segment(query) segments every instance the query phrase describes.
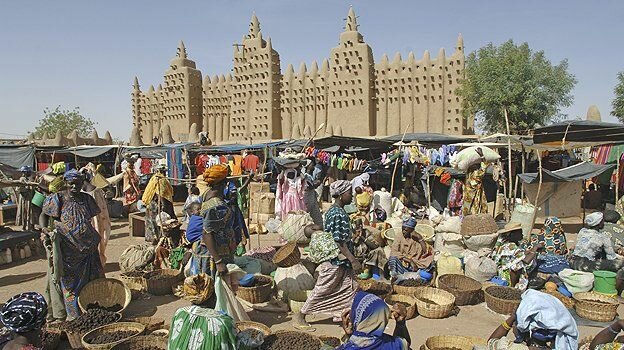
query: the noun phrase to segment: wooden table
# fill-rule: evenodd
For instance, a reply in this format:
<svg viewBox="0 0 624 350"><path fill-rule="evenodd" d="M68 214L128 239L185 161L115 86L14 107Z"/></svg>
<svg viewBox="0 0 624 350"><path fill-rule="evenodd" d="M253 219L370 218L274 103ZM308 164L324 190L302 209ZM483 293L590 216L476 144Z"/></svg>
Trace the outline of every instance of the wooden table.
<svg viewBox="0 0 624 350"><path fill-rule="evenodd" d="M145 237L145 213L138 212L129 214L129 237Z"/></svg>

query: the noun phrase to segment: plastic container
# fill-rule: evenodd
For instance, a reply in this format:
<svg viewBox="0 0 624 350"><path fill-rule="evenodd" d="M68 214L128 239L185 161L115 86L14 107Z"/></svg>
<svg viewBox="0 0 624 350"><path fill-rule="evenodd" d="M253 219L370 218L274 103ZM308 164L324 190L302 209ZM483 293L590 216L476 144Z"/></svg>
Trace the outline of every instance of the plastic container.
<svg viewBox="0 0 624 350"><path fill-rule="evenodd" d="M616 283L616 273L609 271L599 270L593 272L594 276L594 286L593 291L601 294L608 295L612 296L617 294Z"/></svg>
<svg viewBox="0 0 624 350"><path fill-rule="evenodd" d="M32 199L31 202L34 205L41 208L43 205L46 196L40 192L36 191L35 191Z"/></svg>
<svg viewBox="0 0 624 350"><path fill-rule="evenodd" d="M433 275L433 274L428 272L424 270L419 270L419 274L422 279L426 281L430 281L432 279Z"/></svg>
<svg viewBox="0 0 624 350"><path fill-rule="evenodd" d="M567 297L571 298L574 295L563 285L562 285L557 288L557 290L558 292Z"/></svg>

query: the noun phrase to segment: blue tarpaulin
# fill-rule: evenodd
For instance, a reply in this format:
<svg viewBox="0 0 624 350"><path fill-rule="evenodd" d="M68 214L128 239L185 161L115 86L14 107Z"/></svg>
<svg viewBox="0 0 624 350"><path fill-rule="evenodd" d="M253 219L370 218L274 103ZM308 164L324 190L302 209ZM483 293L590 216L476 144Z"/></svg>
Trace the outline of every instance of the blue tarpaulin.
<svg viewBox="0 0 624 350"><path fill-rule="evenodd" d="M34 167L35 159L35 148L31 145L0 145L0 163L5 164L14 168L18 169L23 166Z"/></svg>

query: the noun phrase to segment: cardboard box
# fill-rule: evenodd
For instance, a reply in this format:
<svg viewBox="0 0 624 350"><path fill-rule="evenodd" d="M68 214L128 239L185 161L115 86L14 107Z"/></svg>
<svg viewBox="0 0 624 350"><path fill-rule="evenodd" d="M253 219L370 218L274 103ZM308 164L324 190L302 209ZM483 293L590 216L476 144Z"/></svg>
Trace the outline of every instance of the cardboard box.
<svg viewBox="0 0 624 350"><path fill-rule="evenodd" d="M264 225L269 219L273 217L273 214L258 214L252 213L250 217L251 219L250 224L262 224Z"/></svg>
<svg viewBox="0 0 624 350"><path fill-rule="evenodd" d="M272 193L255 193L250 198L250 207L251 213L274 214L275 210L275 195Z"/></svg>
<svg viewBox="0 0 624 350"><path fill-rule="evenodd" d="M270 191L270 186L268 182L262 182L264 183L256 182L251 182L248 184L250 196L251 195L257 193L269 193Z"/></svg>

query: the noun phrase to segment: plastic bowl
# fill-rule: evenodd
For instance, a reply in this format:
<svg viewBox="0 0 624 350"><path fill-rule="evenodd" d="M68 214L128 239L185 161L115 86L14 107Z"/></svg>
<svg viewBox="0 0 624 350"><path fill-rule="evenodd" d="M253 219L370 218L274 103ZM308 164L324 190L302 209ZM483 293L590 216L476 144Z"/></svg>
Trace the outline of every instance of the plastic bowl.
<svg viewBox="0 0 624 350"><path fill-rule="evenodd" d="M559 286L557 289L557 291L567 297L571 297L573 296L571 292L569 292L567 288L564 286Z"/></svg>
<svg viewBox="0 0 624 350"><path fill-rule="evenodd" d="M424 270L419 270L419 274L421 278L428 281L432 279L433 276L434 275Z"/></svg>
<svg viewBox="0 0 624 350"><path fill-rule="evenodd" d="M239 281L239 285L245 287L249 287L253 284L255 280L255 276L252 274L246 274L246 275L242 277Z"/></svg>

